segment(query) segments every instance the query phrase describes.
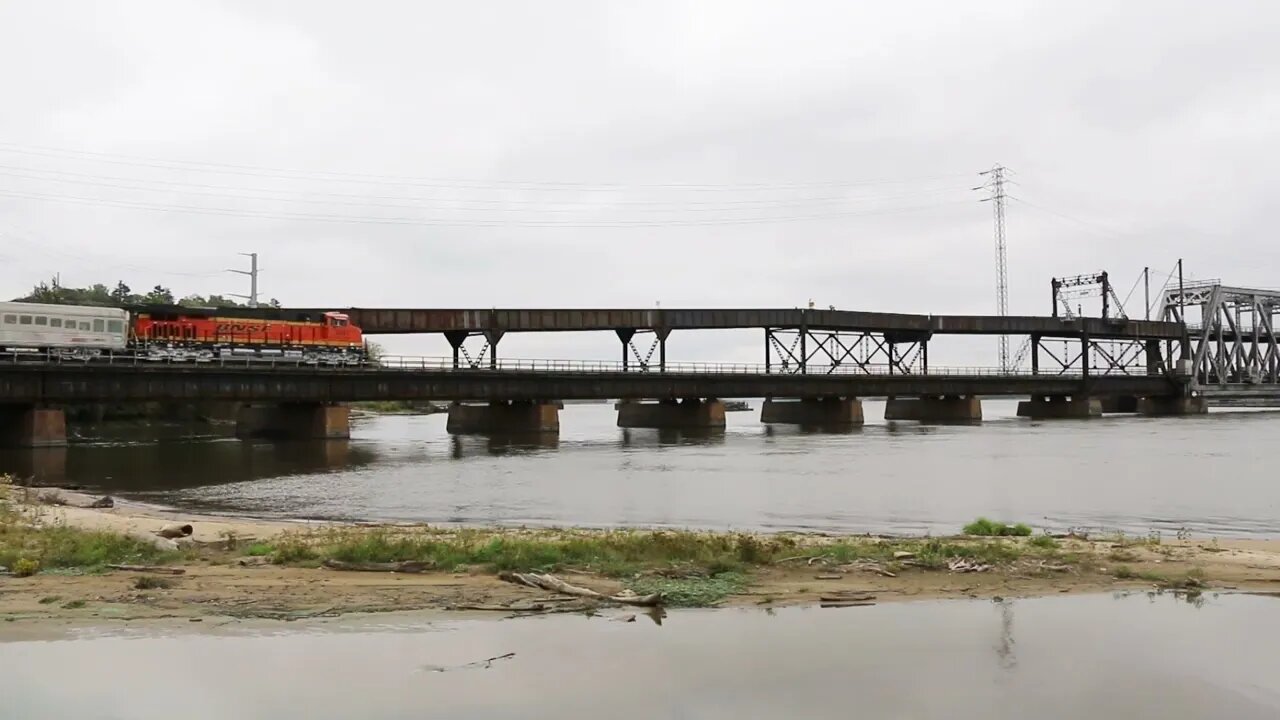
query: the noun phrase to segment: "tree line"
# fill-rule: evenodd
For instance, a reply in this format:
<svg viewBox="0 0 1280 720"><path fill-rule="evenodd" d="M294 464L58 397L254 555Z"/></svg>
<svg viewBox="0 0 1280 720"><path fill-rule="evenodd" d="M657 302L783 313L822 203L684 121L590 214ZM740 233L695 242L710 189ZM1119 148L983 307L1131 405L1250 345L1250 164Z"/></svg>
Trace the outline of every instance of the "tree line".
<svg viewBox="0 0 1280 720"><path fill-rule="evenodd" d="M26 302L54 304L104 306L159 305L178 305L188 307L246 307L246 304L226 296L215 294L206 296L190 294L177 299L170 289L158 284L146 293L136 293L124 281L118 281L113 289L100 283L80 288L64 287L55 279L49 282L40 282L33 287L30 293L22 297L14 298L14 302ZM271 307L280 307L280 302L273 297L267 304Z"/></svg>

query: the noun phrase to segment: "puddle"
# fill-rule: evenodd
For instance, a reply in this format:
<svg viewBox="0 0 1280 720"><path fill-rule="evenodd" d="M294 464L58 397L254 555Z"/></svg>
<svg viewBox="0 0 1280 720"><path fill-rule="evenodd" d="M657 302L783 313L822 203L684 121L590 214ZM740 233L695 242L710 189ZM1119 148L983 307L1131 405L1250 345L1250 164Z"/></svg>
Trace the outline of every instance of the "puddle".
<svg viewBox="0 0 1280 720"><path fill-rule="evenodd" d="M409 616L374 616L296 625L66 629L54 640L16 640L0 643L0 716L18 718L145 719L482 718L590 717L629 718L1111 718L1274 718L1280 716L1280 603L1274 596L1205 594L1194 598L1136 593L1010 601L941 601L826 609L672 611L662 622L615 622L627 612L598 617L554 616L513 621L413 619Z"/></svg>

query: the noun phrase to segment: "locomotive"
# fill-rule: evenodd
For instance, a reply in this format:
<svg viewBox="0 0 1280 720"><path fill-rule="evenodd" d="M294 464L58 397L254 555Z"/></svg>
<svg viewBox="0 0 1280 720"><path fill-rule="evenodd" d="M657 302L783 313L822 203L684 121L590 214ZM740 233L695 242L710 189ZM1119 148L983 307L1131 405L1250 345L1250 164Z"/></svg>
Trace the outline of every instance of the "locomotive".
<svg viewBox="0 0 1280 720"><path fill-rule="evenodd" d="M105 354L130 356L150 360L180 362L231 358L286 359L305 364L345 365L363 363L367 355L362 333L344 313L288 310L269 308L197 308L167 305L151 305L120 308L22 303L0 303L0 349L72 358L91 358Z"/></svg>

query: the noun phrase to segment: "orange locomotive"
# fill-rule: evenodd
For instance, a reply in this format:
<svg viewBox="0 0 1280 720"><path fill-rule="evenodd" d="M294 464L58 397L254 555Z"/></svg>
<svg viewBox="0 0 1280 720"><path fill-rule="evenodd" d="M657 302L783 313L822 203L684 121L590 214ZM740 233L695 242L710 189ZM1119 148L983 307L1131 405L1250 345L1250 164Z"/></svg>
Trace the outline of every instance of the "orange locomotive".
<svg viewBox="0 0 1280 720"><path fill-rule="evenodd" d="M365 361L366 350L360 328L351 324L348 315L338 312L293 311L269 308L192 308L177 306L140 306L131 309L130 345L138 352L152 360L209 360L234 357L274 359L289 359L312 364L355 364Z"/></svg>

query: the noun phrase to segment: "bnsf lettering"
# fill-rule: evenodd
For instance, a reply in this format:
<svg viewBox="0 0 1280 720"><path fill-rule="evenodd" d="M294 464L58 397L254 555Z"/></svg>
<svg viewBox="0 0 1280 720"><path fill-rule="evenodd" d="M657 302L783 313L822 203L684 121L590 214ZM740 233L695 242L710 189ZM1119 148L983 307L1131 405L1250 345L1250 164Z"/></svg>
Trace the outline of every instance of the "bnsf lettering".
<svg viewBox="0 0 1280 720"><path fill-rule="evenodd" d="M246 333L255 331L260 332L265 330L269 327L264 324L226 323L218 323L215 327L215 331L220 334Z"/></svg>

